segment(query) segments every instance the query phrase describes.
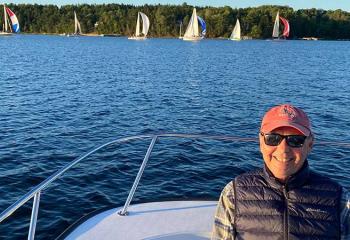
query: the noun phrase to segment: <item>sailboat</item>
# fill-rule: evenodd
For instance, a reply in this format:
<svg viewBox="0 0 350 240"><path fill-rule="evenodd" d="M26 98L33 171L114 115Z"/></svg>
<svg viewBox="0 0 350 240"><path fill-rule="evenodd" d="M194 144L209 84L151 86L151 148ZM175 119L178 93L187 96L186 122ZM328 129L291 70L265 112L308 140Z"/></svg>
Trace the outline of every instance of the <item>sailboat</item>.
<svg viewBox="0 0 350 240"><path fill-rule="evenodd" d="M80 23L78 19L75 10L74 12L74 33L65 35L68 37L75 36L83 36L81 29Z"/></svg>
<svg viewBox="0 0 350 240"><path fill-rule="evenodd" d="M289 37L290 28L288 20L284 18L279 16L279 12L277 12L276 18L274 24L274 26L272 36L275 39L280 39L280 37L283 37L283 39L287 39L285 38ZM284 26L283 32L281 36L280 34L279 25L279 20L281 20Z"/></svg>
<svg viewBox="0 0 350 240"><path fill-rule="evenodd" d="M137 22L136 26L136 30L135 35L128 38L128 39L133 40L144 40L147 38L147 34L149 29L150 23L149 19L144 13L140 12L138 12ZM140 17L141 15L142 23L142 30L140 33Z"/></svg>
<svg viewBox="0 0 350 240"><path fill-rule="evenodd" d="M193 12L191 18L185 33L183 37L183 40L190 41L198 41L204 38L204 37L206 33L206 24L204 20L201 17L197 16L196 9L195 7L193 10ZM202 30L202 31L200 34L199 29L199 25L201 26Z"/></svg>
<svg viewBox="0 0 350 240"><path fill-rule="evenodd" d="M241 29L239 19L237 19L236 22L235 26L229 39L235 41L240 41L241 39Z"/></svg>
<svg viewBox="0 0 350 240"><path fill-rule="evenodd" d="M74 10L74 14L75 28L74 35L81 35L82 33L80 23L78 20L77 16L75 11Z"/></svg>
<svg viewBox="0 0 350 240"><path fill-rule="evenodd" d="M6 8L5 4L3 5L4 11L4 18L3 29L4 30L0 31L0 36L8 36L13 34L11 33L19 33L20 31L19 23L17 18L15 14L7 7ZM8 17L9 16L11 21L11 25Z"/></svg>

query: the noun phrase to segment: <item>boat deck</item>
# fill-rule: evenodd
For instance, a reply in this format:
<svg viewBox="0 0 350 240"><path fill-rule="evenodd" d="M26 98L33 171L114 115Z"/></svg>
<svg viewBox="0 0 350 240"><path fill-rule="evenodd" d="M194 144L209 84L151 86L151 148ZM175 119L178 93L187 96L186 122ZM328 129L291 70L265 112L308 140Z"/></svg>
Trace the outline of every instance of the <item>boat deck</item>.
<svg viewBox="0 0 350 240"><path fill-rule="evenodd" d="M79 225L67 235L64 239L68 240L75 239L89 240L96 239L102 239L106 240L119 239L138 240L142 239L146 240L199 240L210 239L210 234L214 221L214 215L217 201L168 201L164 202L155 202L131 205L128 210L128 215L122 216L117 213L123 208L116 208L105 211L94 216Z"/></svg>

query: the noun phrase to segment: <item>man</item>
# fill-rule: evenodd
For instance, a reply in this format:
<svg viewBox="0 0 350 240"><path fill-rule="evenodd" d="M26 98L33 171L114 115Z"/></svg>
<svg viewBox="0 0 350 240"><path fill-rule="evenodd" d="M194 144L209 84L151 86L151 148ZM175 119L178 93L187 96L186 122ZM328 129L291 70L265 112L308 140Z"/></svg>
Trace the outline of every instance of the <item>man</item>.
<svg viewBox="0 0 350 240"><path fill-rule="evenodd" d="M212 236L212 240L255 239L263 240L294 239L312 240L317 239L350 239L349 194L336 182L309 169L307 157L311 150L314 142L314 136L311 130L311 124L306 114L300 109L291 105L285 104L271 108L263 118L259 134L260 148L265 164L263 168L240 175L227 185L222 191L217 208Z"/></svg>

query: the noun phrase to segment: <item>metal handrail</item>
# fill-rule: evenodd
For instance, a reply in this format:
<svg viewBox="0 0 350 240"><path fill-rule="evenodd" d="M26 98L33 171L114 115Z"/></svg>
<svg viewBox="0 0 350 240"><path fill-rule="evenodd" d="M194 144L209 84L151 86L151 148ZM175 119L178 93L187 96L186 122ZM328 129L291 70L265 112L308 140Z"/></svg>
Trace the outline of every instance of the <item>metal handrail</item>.
<svg viewBox="0 0 350 240"><path fill-rule="evenodd" d="M36 227L38 213L39 207L40 198L41 190L34 195L34 196L32 212L31 217L30 225L28 235L28 239L34 239Z"/></svg>
<svg viewBox="0 0 350 240"><path fill-rule="evenodd" d="M163 133L165 134L151 135L139 135L122 138L111 141L100 146L88 152L77 158L63 167L31 190L26 194L6 209L0 214L0 223L33 197L36 193L41 191L58 178L64 173L71 168L87 157L101 149L110 145L118 143L123 143L128 142L134 140L157 137L157 138L166 137L186 138L190 138L199 139L197 138L205 139L224 140L233 141L237 140L238 141L258 141L254 138L243 138L231 136L212 135L196 134L181 134Z"/></svg>
<svg viewBox="0 0 350 240"><path fill-rule="evenodd" d="M107 146L117 143L127 142L131 140L139 139L148 138L152 137L152 135L138 135L140 136L135 136L118 139L107 143L102 145L75 159L75 160L68 164L63 167L45 180L35 187L9 207L0 214L0 223L14 212L20 207L32 198L36 193L40 192L45 188L51 183L61 176L61 175L87 157L101 149Z"/></svg>
<svg viewBox="0 0 350 240"><path fill-rule="evenodd" d="M118 143L118 144L140 139L151 138L153 139L148 149L133 185L124 206L122 210L119 214L123 215L127 215L127 209L132 199L142 175L153 148L157 139L163 137L189 138L200 139L226 140L233 141L237 140L242 141L257 141L257 139L249 138L242 138L230 136L211 135L195 134L181 134L163 133L165 134L151 135L142 135L132 136L114 140L104 144L88 152L77 158L63 167L31 190L18 200L6 209L0 214L0 223L11 215L19 208L22 206L32 198L34 197L32 212L28 235L28 240L33 240L35 235L36 226L39 207L40 200L40 196L41 192L53 182L67 171L92 154L105 147Z"/></svg>
<svg viewBox="0 0 350 240"><path fill-rule="evenodd" d="M145 168L149 158L157 139L157 135L152 138L152 141L147 151L145 156L138 173L131 189L129 193L128 197L122 210L123 211L121 211L117 213L121 215L124 216L127 214L127 209L133 197L140 180Z"/></svg>
<svg viewBox="0 0 350 240"><path fill-rule="evenodd" d="M234 136L218 135L192 134L183 134L163 133L165 134L149 135L139 135L122 138L114 140L97 147L77 158L63 167L31 190L18 200L6 209L0 214L0 223L15 212L19 208L27 202L33 197L34 197L30 226L28 236L30 240L34 239L41 192L54 181L67 171L92 154L103 148L114 144L118 144L140 139L151 138L153 139L148 149L130 192L128 197L122 210L119 214L122 215L127 215L127 208L131 201L146 165L157 139L170 137L181 138L204 139L227 141L256 142L258 142L258 138L243 138ZM318 144L340 145L343 146L350 147L350 143L341 143L319 142Z"/></svg>

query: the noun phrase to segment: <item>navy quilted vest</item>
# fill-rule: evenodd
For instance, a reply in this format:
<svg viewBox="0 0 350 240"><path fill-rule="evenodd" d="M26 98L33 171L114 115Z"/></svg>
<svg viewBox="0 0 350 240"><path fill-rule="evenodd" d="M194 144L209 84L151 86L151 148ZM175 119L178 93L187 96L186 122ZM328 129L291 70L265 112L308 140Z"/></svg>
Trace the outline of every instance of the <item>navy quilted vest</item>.
<svg viewBox="0 0 350 240"><path fill-rule="evenodd" d="M236 231L236 239L283 240L293 240L297 239L310 240L321 240L340 239L340 210L341 186L328 178L311 171L310 172L307 161L300 171L296 174L288 179L287 184L282 184L275 179L270 171L266 168L243 174L235 178L235 220L234 224Z"/></svg>

